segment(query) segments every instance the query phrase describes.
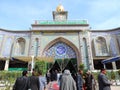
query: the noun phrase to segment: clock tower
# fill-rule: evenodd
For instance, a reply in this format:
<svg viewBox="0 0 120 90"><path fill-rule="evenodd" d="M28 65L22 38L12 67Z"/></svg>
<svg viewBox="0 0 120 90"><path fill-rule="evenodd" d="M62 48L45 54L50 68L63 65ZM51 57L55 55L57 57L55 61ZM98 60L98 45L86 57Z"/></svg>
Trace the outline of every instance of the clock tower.
<svg viewBox="0 0 120 90"><path fill-rule="evenodd" d="M67 20L67 16L68 12L66 11L64 11L64 7L60 4L59 4L56 9L56 11L53 11L53 20L56 21L66 21Z"/></svg>

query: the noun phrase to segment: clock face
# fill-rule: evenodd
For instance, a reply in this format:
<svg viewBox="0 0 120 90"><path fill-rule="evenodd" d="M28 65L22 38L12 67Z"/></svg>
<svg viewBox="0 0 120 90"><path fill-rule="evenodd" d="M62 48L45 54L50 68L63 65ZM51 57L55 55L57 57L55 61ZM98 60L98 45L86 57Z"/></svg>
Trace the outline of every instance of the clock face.
<svg viewBox="0 0 120 90"><path fill-rule="evenodd" d="M66 20L66 19L65 15L56 15L55 18L55 20Z"/></svg>

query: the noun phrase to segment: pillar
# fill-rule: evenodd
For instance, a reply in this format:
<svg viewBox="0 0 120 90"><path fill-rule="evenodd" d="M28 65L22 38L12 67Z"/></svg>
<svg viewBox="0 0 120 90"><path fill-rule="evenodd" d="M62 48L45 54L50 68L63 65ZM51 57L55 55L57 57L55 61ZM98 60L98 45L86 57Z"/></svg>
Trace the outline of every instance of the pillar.
<svg viewBox="0 0 120 90"><path fill-rule="evenodd" d="M4 70L8 71L9 65L9 58L8 58L5 63L5 65Z"/></svg>
<svg viewBox="0 0 120 90"><path fill-rule="evenodd" d="M34 66L34 56L31 56L32 59L31 64L31 72L33 72Z"/></svg>

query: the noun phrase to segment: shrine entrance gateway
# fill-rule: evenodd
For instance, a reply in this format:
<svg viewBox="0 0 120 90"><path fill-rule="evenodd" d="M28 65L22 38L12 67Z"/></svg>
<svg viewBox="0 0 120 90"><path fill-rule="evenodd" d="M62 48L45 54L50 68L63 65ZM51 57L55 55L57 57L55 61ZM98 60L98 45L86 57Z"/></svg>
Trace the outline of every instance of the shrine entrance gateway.
<svg viewBox="0 0 120 90"><path fill-rule="evenodd" d="M78 56L79 58L79 53L76 47L73 43L69 42L68 44L68 39L66 43L65 39L61 38L58 39L60 40L56 40L57 42L54 41L48 44L44 50L44 55L48 57L54 57L54 64L48 69L53 70L63 71L65 69L69 69L72 73L73 71L75 72L77 71L78 63L79 63Z"/></svg>

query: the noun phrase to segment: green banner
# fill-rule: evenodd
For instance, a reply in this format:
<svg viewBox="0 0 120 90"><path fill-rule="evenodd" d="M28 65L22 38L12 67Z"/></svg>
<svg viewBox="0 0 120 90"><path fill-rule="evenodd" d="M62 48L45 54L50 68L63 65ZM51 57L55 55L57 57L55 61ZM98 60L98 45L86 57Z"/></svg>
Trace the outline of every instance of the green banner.
<svg viewBox="0 0 120 90"><path fill-rule="evenodd" d="M78 24L88 24L87 21L88 20L74 20L72 21L37 21L37 24L45 25L48 24L46 25L57 24L69 24L67 25L71 24L69 25Z"/></svg>
<svg viewBox="0 0 120 90"><path fill-rule="evenodd" d="M27 68L10 68L7 70L12 71L20 71L27 70Z"/></svg>

